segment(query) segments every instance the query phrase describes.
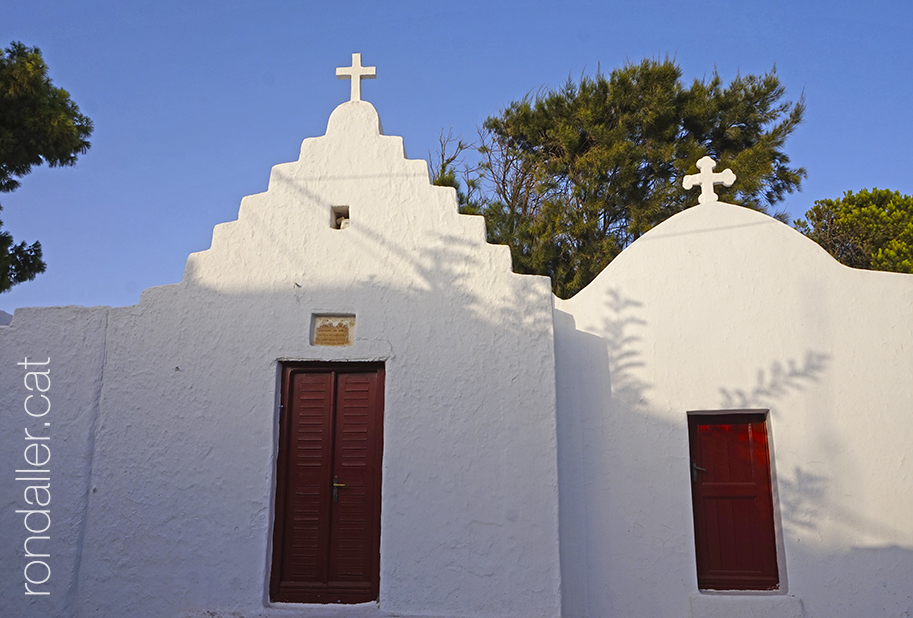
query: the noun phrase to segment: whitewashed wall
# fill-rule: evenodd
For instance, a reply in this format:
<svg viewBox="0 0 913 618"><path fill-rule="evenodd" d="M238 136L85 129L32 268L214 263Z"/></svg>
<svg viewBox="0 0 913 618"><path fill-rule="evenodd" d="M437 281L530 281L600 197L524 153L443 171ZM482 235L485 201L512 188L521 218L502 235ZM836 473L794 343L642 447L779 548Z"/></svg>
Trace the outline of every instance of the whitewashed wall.
<svg viewBox="0 0 913 618"><path fill-rule="evenodd" d="M379 609L360 608L380 615L557 617L560 612L556 430L551 296L548 279L511 274L508 248L486 245L482 218L458 215L454 190L430 185L426 162L405 160L401 138L381 136L378 115L368 102L348 102L332 113L326 136L303 141L300 161L274 167L267 192L243 199L238 220L216 226L211 249L190 256L182 283L146 290L137 306L92 312L84 309L17 311L10 326L0 328L4 360L13 340L17 355L51 353L57 368L80 368L55 394L76 403L92 421L54 439L57 486L73 486L60 497L60 512L81 508L88 495L83 540L76 522L56 536L55 604L69 589L65 555L81 542L77 581L65 610L52 615L155 617L193 615L322 616L325 608L266 608L277 431L278 366L281 360L384 361L386 370ZM356 314L355 343L349 347L318 347L308 343L312 313ZM3 616L48 616L40 602L27 606L17 591L21 578L4 562ZM52 333L42 335L48 322L70 321L57 329L70 338L86 331L87 347L76 354ZM333 205L348 205L352 223L346 230L330 228ZM102 382L79 355L104 363ZM4 517L15 501L3 477ZM95 444L88 484L85 444ZM3 446L4 463L15 457L14 449ZM15 382L6 359L2 376ZM82 315L96 330L73 322Z"/></svg>
<svg viewBox="0 0 913 618"><path fill-rule="evenodd" d="M77 587L75 573L78 566L83 535L92 455L92 438L98 422L98 399L102 386L107 308L60 307L40 309L18 309L15 315L16 327L0 326L0 538L0 617L72 616ZM30 562L44 562L52 569L46 585L30 585L31 592L51 592L47 595L26 596L24 570ZM31 534L25 529L25 514L16 510L50 510L51 528L49 533ZM26 462L26 447L34 443L50 444L50 460L46 466L35 468ZM50 484L50 503L45 506L26 503L26 487ZM15 470L50 469L50 481L24 482L15 478L49 478L44 474L19 473ZM28 546L33 554L51 554L47 557L24 558L24 543L31 536L50 536L50 540L36 539ZM47 374L49 384L31 379L26 387L26 369ZM29 579L40 581L46 575L39 564L29 570ZM33 515L28 522L36 532L45 526L41 515ZM29 461L43 461L46 451L28 453ZM26 441L26 429L31 437L51 437L48 441ZM42 496L29 495L29 501L44 500ZM26 405L31 413L43 416L34 418L25 413ZM46 365L19 366L27 361ZM38 387L47 388L42 401Z"/></svg>
<svg viewBox="0 0 913 618"><path fill-rule="evenodd" d="M663 223L627 248L591 285L569 301L556 301L555 318L559 423L559 469L564 617L569 618L608 616L805 616L819 618L912 615L913 609L913 422L913 276L844 268L810 240L765 215L732 205L712 203L691 208ZM781 588L778 594L702 594L697 591L689 470L687 410L769 408L776 521L779 525Z"/></svg>

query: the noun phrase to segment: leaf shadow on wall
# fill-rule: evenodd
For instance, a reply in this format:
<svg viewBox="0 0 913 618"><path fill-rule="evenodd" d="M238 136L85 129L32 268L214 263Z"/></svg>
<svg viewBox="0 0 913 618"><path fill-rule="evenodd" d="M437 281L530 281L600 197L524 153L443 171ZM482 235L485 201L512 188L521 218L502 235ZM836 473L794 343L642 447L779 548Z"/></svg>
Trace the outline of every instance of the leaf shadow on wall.
<svg viewBox="0 0 913 618"><path fill-rule="evenodd" d="M909 593L909 578L913 570L913 551L900 546L909 533L880 520L878 512L863 498L872 480L880 476L868 457L860 459L858 446L846 423L838 422L836 411L814 401L817 386L828 373L831 356L822 352L808 349L801 358L776 361L756 372L754 385L749 388L719 388L723 409L766 409L770 411L770 459L775 517L781 524L778 534L778 554L781 558L781 587L801 595L808 615L862 615L869 613L873 602L896 615L913 614L913 597ZM802 391L810 391L811 404L794 396ZM821 607L821 598L834 599L833 607Z"/></svg>
<svg viewBox="0 0 913 618"><path fill-rule="evenodd" d="M767 370L762 368L757 371L755 385L748 391L738 388L720 388L718 392L722 395L721 408L728 409L769 408L772 400L784 397L792 392L803 390L819 380L825 372L829 355L809 350L801 361L789 358L784 362L774 361Z"/></svg>
<svg viewBox="0 0 913 618"><path fill-rule="evenodd" d="M648 455L654 450L643 415L630 412L642 409L653 386L640 376L645 363L640 351L643 332L648 326L642 315L642 303L615 290L607 290L600 303L601 319L587 330L577 324L574 316L559 309L554 310L556 360L559 497L559 530L562 573L562 600L563 616L610 615L624 610L615 594L624 579L614 576L650 568L648 555L630 551L632 539L640 534L626 514L629 508L650 508L636 504L639 493L633 487L657 477L655 466L664 464ZM664 612L649 592L650 578L639 578L644 587L631 593L639 596L642 615L660 615ZM659 432L667 435L673 428L667 427ZM635 546L645 539L634 539Z"/></svg>

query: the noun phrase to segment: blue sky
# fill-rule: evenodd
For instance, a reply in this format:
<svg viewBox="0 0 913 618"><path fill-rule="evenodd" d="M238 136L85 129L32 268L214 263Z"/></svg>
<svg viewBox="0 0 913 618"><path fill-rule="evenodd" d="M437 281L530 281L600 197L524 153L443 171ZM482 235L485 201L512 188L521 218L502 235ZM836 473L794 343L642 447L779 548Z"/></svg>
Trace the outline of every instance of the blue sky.
<svg viewBox="0 0 913 618"><path fill-rule="evenodd" d="M209 248L213 225L235 219L242 196L265 191L271 166L296 159L302 138L322 135L333 107L349 99L349 84L335 79L335 67L349 65L352 52L362 52L364 65L377 66L377 79L363 83L363 97L378 109L386 134L403 136L409 158L428 158L443 128L470 139L484 119L529 92L649 57L673 57L687 82L717 70L727 83L737 74L763 73L775 66L791 100L806 95L807 118L786 144L793 163L809 171L801 192L788 196L783 206L794 216L801 216L816 199L838 197L845 191L879 186L913 194L913 47L913 2L780 1L748 2L664 2L647 0L604 2L414 2L169 1L147 2L7 0L0 7L0 46L16 41L41 48L55 84L66 89L95 124L91 149L74 168L37 169L15 193L0 195L4 227L19 241L41 240L49 271L0 295L0 309L10 312L21 306L135 304L144 288L180 281L187 254Z"/></svg>

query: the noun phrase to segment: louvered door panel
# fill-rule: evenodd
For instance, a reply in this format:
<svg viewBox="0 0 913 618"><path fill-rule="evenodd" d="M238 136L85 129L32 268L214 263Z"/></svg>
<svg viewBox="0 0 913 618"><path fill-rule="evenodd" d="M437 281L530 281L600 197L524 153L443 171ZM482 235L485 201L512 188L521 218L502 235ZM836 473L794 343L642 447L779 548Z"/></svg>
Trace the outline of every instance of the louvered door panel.
<svg viewBox="0 0 913 618"><path fill-rule="evenodd" d="M338 379L338 399L336 419L336 448L334 460L335 475L343 486L339 488L338 502L334 504L331 536L332 542L330 572L331 579L342 582L365 581L373 564L373 530L370 519L379 497L373 493L375 468L369 464L375 459L376 406L377 402L377 374L341 374Z"/></svg>
<svg viewBox="0 0 913 618"><path fill-rule="evenodd" d="M284 555L283 572L289 580L300 582L326 582L327 574L326 555L328 550L329 522L323 514L330 508L331 484L332 425L333 387L332 374L295 373L293 379L290 413L291 429L288 496L290 520L286 524L286 551Z"/></svg>

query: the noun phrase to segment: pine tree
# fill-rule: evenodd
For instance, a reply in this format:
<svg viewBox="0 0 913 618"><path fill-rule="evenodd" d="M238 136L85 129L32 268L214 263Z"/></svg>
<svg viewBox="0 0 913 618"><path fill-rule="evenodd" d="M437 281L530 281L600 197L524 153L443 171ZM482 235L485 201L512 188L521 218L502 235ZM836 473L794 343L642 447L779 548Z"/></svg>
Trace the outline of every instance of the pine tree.
<svg viewBox="0 0 913 618"><path fill-rule="evenodd" d="M799 219L794 222L796 229L818 243L839 261L847 266L858 268L906 273L913 273L913 196L903 195L896 191L875 189L870 190L864 189L858 193L846 192L842 198L817 200L812 208L805 215L805 219Z"/></svg>
<svg viewBox="0 0 913 618"><path fill-rule="evenodd" d="M29 48L15 41L10 47L0 53L0 192L11 192L20 186L18 179L28 174L32 168L46 162L50 167L75 165L77 155L85 153L91 145L87 140L93 129L92 121L84 116L65 90L53 86L48 74L48 69L38 48ZM33 279L46 268L39 242L15 244L11 235L0 228L0 293L16 284Z"/></svg>
<svg viewBox="0 0 913 618"><path fill-rule="evenodd" d="M726 87L715 71L708 80L695 80L689 88L682 84L680 68L669 59L663 61L647 60L575 82L568 80L562 87L511 103L501 113L485 120L476 149L481 159L478 167L464 175L470 187L460 206L464 212L485 214L490 242L510 245L515 272L550 275L556 295L566 298L583 288L625 247L666 218L696 203L695 197L681 188L681 177L695 171L695 162L706 154L736 173L738 181L732 188L719 191L720 199L764 211L798 188L806 170L792 167L782 146L802 119L805 103L784 101L785 90L774 70L761 76L738 76ZM453 172L442 166L441 177Z"/></svg>

